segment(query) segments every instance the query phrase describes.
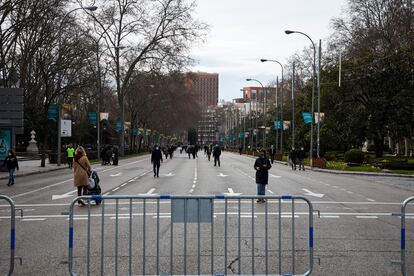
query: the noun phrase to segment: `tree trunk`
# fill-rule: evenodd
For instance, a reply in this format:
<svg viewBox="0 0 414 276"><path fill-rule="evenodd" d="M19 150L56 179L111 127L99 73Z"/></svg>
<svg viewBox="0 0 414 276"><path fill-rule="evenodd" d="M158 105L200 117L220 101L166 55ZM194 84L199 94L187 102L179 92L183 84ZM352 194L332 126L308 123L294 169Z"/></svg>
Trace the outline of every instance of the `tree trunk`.
<svg viewBox="0 0 414 276"><path fill-rule="evenodd" d="M378 134L374 139L374 141L376 156L378 158L383 157L383 142L384 140L382 135Z"/></svg>
<svg viewBox="0 0 414 276"><path fill-rule="evenodd" d="M405 136L404 138L404 156L407 157L408 155L408 140Z"/></svg>

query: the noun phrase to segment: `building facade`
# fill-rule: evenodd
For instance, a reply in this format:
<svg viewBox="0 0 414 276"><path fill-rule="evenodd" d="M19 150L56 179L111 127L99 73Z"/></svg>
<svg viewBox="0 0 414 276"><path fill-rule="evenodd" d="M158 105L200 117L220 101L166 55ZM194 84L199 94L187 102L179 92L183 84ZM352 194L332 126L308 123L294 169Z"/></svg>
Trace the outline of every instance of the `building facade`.
<svg viewBox="0 0 414 276"><path fill-rule="evenodd" d="M217 110L219 87L219 74L215 73L188 73L188 83L189 89L197 98L201 108L201 119L198 123L197 128L198 140L198 144L207 144L214 143L219 140L218 133L218 122L219 122Z"/></svg>

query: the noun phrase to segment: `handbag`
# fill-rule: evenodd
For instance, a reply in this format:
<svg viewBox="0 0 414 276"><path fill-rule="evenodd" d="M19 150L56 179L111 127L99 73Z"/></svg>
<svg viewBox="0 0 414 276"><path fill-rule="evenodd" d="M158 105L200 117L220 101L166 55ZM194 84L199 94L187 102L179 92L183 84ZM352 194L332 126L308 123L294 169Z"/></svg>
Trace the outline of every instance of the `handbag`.
<svg viewBox="0 0 414 276"><path fill-rule="evenodd" d="M89 179L91 175L91 174L92 173L83 166L81 166L83 165L79 163L77 159L76 163L78 163L83 170L87 173Z"/></svg>

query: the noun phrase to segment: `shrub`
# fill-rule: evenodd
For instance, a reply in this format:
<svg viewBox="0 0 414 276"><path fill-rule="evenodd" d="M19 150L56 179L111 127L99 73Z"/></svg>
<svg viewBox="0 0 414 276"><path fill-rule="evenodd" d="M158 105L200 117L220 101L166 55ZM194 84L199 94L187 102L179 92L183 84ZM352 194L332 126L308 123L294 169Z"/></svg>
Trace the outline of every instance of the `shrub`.
<svg viewBox="0 0 414 276"><path fill-rule="evenodd" d="M336 160L336 153L334 152L329 152L325 153L325 156L324 156L327 161L332 161Z"/></svg>
<svg viewBox="0 0 414 276"><path fill-rule="evenodd" d="M356 149L352 149L345 153L345 161L349 164L362 164L364 161L364 153L361 151Z"/></svg>

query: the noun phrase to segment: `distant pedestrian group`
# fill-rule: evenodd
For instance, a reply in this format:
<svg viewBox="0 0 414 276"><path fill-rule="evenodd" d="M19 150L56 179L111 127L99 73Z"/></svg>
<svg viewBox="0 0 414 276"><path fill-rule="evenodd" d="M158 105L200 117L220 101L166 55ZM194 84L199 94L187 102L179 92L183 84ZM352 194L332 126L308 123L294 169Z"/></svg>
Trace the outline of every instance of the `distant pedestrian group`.
<svg viewBox="0 0 414 276"><path fill-rule="evenodd" d="M302 146L300 150L296 150L293 147L289 153L289 162L291 166L292 170L296 170L298 164L299 168L299 170L305 170L304 163L305 156L305 152L303 147Z"/></svg>

